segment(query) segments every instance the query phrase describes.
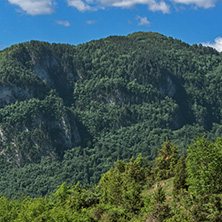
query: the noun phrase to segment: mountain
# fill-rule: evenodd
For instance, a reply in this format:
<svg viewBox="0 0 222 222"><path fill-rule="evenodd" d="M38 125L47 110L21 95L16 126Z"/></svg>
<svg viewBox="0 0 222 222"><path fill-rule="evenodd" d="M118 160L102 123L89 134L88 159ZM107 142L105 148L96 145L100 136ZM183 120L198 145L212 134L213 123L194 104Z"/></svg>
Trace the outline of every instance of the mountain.
<svg viewBox="0 0 222 222"><path fill-rule="evenodd" d="M118 158L127 160L140 153L152 161L157 155L157 150L167 137L179 147L180 151L185 151L187 147L198 134L206 134L208 139L214 139L221 135L222 131L221 111L222 107L222 54L212 48L199 45L190 45L178 40L157 33L147 32L140 32L124 36L111 36L107 38L75 46L63 44L53 44L35 41L14 45L0 52L0 161L1 169L0 194L6 193L10 198L20 193L33 196L45 195L53 190L65 181L69 184L79 182L93 184L98 182L102 173L106 172Z"/></svg>

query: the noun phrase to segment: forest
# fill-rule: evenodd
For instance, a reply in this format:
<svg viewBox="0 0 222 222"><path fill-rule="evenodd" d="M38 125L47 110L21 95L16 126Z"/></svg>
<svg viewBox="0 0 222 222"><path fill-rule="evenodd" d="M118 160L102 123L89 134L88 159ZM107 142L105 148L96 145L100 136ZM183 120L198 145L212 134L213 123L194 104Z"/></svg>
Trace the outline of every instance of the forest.
<svg viewBox="0 0 222 222"><path fill-rule="evenodd" d="M74 195L80 195L82 211L75 210L75 215L67 215L68 220L75 216L84 218L83 210L93 220L98 220L113 213L121 218L141 218L148 213L142 212L152 198L144 194L161 179L172 182L176 172L168 171L167 178L160 178L166 174L158 169L158 151L167 140L177 148L178 158L190 156L189 147L197 147L200 139L195 142L194 138L203 138L210 143L220 147L218 138L222 137L222 80L222 54L212 48L199 45L190 45L177 39L150 32L138 32L125 36L111 36L107 38L89 42L75 46L66 44L50 44L46 42L32 41L15 45L0 51L0 191L1 201L8 202L5 209L16 209L8 212L16 220L22 220L20 212L27 206L38 204L40 210L27 215L28 221L34 221L33 217L49 217L51 221L57 221L53 216L58 206L65 206L64 210L68 212ZM98 186L106 186L104 177L110 180L122 174L133 188L125 187L117 194L121 203L126 202L127 195L139 195L138 205L129 203L138 207L134 209L131 216L125 214L128 206L118 207ZM200 193L191 181L197 184L205 184L204 193L215 187L213 203L220 197L221 187L210 183L218 184L210 176L214 175L220 180L219 176L207 170L204 174L209 179L194 179L189 167L189 161L185 161L188 169L187 174L191 173L192 176L187 179L184 199L197 210L200 206L193 202ZM144 161L138 170L144 171L143 179L139 182L126 175L128 167L141 157ZM186 205L176 202L166 193L165 195L172 213L167 219L173 218L176 211L184 211ZM56 199L62 190L66 190L64 201ZM192 212L183 212L185 219L195 218ZM100 212L98 218L92 214L93 209ZM118 172L118 164L122 164L125 170ZM173 208L173 204L184 206L180 208ZM48 216L44 214L46 208L50 209ZM201 213L208 215L208 211L204 208ZM210 165L214 170L215 160ZM103 205L106 199L110 205ZM91 200L94 204L84 203ZM176 168L175 162L171 168ZM162 195L161 187L158 192ZM170 219L176 221L181 219Z"/></svg>
<svg viewBox="0 0 222 222"><path fill-rule="evenodd" d="M129 162L118 159L112 168L102 176L98 184L93 186L77 184L68 186L64 183L58 187L54 193L50 193L44 197L32 198L21 195L16 199L10 200L5 196L0 197L0 221L62 221L66 222L71 221L85 222L94 221L115 221L150 222L154 221L159 222L183 222L212 221L210 222L222 221L222 154L221 150L222 142L222 138L218 138L215 142L209 141L204 137L197 137L189 147L188 154L178 155L178 147L170 143L168 139L163 143L154 162L155 164L140 155L136 158L132 157Z"/></svg>

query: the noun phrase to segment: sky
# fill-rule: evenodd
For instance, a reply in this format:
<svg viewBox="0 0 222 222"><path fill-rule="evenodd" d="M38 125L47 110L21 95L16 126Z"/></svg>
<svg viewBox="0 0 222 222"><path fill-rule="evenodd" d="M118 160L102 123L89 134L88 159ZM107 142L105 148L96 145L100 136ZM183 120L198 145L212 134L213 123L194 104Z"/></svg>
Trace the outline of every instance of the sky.
<svg viewBox="0 0 222 222"><path fill-rule="evenodd" d="M139 31L149 31L161 33L161 34L178 39L190 44L201 44L213 47L222 52L222 0L0 0L0 50L17 43L26 42L32 40L46 41L52 43L66 43L75 45L98 39L104 38L113 35L125 35Z"/></svg>

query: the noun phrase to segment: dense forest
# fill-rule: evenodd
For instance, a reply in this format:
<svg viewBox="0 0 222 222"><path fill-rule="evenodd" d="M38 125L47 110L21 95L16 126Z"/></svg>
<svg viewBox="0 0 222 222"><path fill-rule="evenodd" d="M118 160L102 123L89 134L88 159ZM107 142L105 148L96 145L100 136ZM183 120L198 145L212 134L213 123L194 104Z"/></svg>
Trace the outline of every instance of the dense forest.
<svg viewBox="0 0 222 222"><path fill-rule="evenodd" d="M218 222L222 221L222 154L221 150L222 142L222 138L218 138L215 142L209 141L204 137L199 137L189 146L188 155L178 156L178 148L167 140L162 145L155 160L155 166L140 155L136 159L132 157L128 163L118 159L112 168L102 176L98 184L91 186L83 186L79 183L68 187L64 182L54 193L50 193L44 197L33 198L22 196L14 200L10 200L5 196L0 197L0 221L32 221L91 222L101 221L106 222L122 221L141 222L196 222L201 221Z"/></svg>
<svg viewBox="0 0 222 222"><path fill-rule="evenodd" d="M101 209L96 208L108 198L103 192L106 188L104 177L109 175L113 177L120 174L129 174L125 170L121 171L116 165L121 164L125 167L130 167L130 159L141 154L141 158L145 158L148 166L140 165L146 172L140 182L126 175L126 181L130 180L129 186L136 186L132 194L129 187L123 192L116 195L138 195L146 187L166 174L151 172L152 178L148 180L151 168L155 169L155 160L158 156L158 150L167 139L178 148L178 159L183 153L187 157L187 147L191 144L196 147L193 138L205 135L206 140L214 141L222 135L222 54L212 48L199 45L189 45L179 40L156 33L148 32L139 32L125 36L111 36L107 38L75 46L63 44L51 44L44 42L33 41L15 45L0 51L0 187L1 202L17 197L21 199L8 203L7 209L18 204L21 213L26 205L31 206L37 204L44 212L44 208L52 209L51 214L58 209L54 206L65 205L67 213L71 205L64 204L73 200L73 196L78 195L85 205L78 206L87 212L86 205L92 210L95 206L95 211L108 212L113 208L101 205ZM132 218L152 199L138 200L137 209L133 209ZM95 190L83 188L83 184L104 186L103 190ZM196 194L196 189L190 180L189 185L190 192ZM59 192L67 192L64 198L55 200L54 196L60 196ZM118 214L125 215L124 210L117 207L114 215ZM27 199L19 196L21 195L33 197L38 199ZM33 215L41 215L30 211L29 219ZM168 177L173 176L173 172L167 172ZM45 195L52 195L49 199L44 199ZM96 204L86 203L84 198ZM182 211L184 207L171 209ZM18 212L10 213L18 218ZM215 194L222 190L219 186ZM76 215L84 215L77 210ZM90 218L97 218L87 213ZM68 187L77 183L74 187Z"/></svg>

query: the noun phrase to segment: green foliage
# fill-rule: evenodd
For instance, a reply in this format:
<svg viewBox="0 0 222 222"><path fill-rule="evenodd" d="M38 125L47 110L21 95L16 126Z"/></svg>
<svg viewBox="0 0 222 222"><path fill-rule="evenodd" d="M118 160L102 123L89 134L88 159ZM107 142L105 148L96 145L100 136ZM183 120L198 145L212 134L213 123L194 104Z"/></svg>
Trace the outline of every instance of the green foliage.
<svg viewBox="0 0 222 222"><path fill-rule="evenodd" d="M171 217L166 220L168 222L194 222L196 221L193 217L190 210L192 206L189 205L193 205L189 202L191 204L184 204L184 199L187 199L187 197L180 193L180 195L177 194L176 198L178 199L176 202L175 199L172 201L171 202L172 207L171 208ZM179 202L177 201L179 200Z"/></svg>
<svg viewBox="0 0 222 222"><path fill-rule="evenodd" d="M222 183L221 185L222 177L222 156L221 149L222 141L219 137L215 142L207 141L205 137L200 137L195 140L193 144L189 146L188 154L187 169L188 176L187 180L189 187L189 191L194 195L211 194L215 194L222 191Z"/></svg>
<svg viewBox="0 0 222 222"><path fill-rule="evenodd" d="M162 188L162 186L158 186L153 195L152 196L151 201L150 199L149 214L148 221L152 221L153 220L160 222L164 221L168 218L170 218L170 208L166 202L166 198L165 193Z"/></svg>
<svg viewBox="0 0 222 222"><path fill-rule="evenodd" d="M222 217L222 212L221 214L222 206L222 202L221 197L220 197L217 195L209 195L205 194L202 196L197 197L192 201L192 205L190 210L191 212L191 216L194 222L195 221L210 221L214 222L221 221Z"/></svg>
<svg viewBox="0 0 222 222"><path fill-rule="evenodd" d="M178 150L176 146L170 143L171 142L167 139L162 145L162 148L158 150L158 155L156 159L156 163L157 169L156 168L157 174L157 179L159 180L168 178L174 176L175 172L175 167L177 163L178 159Z"/></svg>
<svg viewBox="0 0 222 222"><path fill-rule="evenodd" d="M134 213L138 212L142 205L141 194L142 185L145 183L145 168L142 167L143 160L141 156L138 156L135 161L133 157L128 164L124 162L119 160L118 160L116 164L115 168L113 168L104 175L102 177L99 183L100 188L102 193L101 202L104 203L108 203L117 206L121 204L126 212Z"/></svg>
<svg viewBox="0 0 222 222"><path fill-rule="evenodd" d="M178 193L182 190L180 189L185 189L187 188L186 181L187 176L186 167L186 159L184 155L183 155L178 161L175 167L175 175L173 183L173 191L174 193Z"/></svg>
<svg viewBox="0 0 222 222"><path fill-rule="evenodd" d="M177 221L182 222L207 221L218 222L222 220L222 201L221 197L222 191L218 194L204 193L198 196L181 188L180 192L175 192L173 197L169 195L169 187L164 185L170 181L166 180L160 184L156 184L154 189L147 186L147 178L152 172L149 165L140 154L136 159L132 158L129 163L118 159L113 168L103 175L99 183L94 186L85 185L85 187L78 183L76 185L68 186L64 183L57 187L56 191L44 197L34 198L26 197L22 195L16 199L10 200L5 196L0 197L0 221L57 221L71 222L72 221L89 222L100 221L114 221L125 222L129 221L142 222L148 221L171 222ZM183 175L185 164L185 158L181 156L175 168L179 171L179 166L184 167L178 175ZM220 144L221 139L218 139L214 144ZM193 143L196 145L198 139ZM185 178L181 177L183 182ZM189 159L190 151L187 158ZM205 139L203 137L198 140ZM209 152L213 152L212 148Z"/></svg>

